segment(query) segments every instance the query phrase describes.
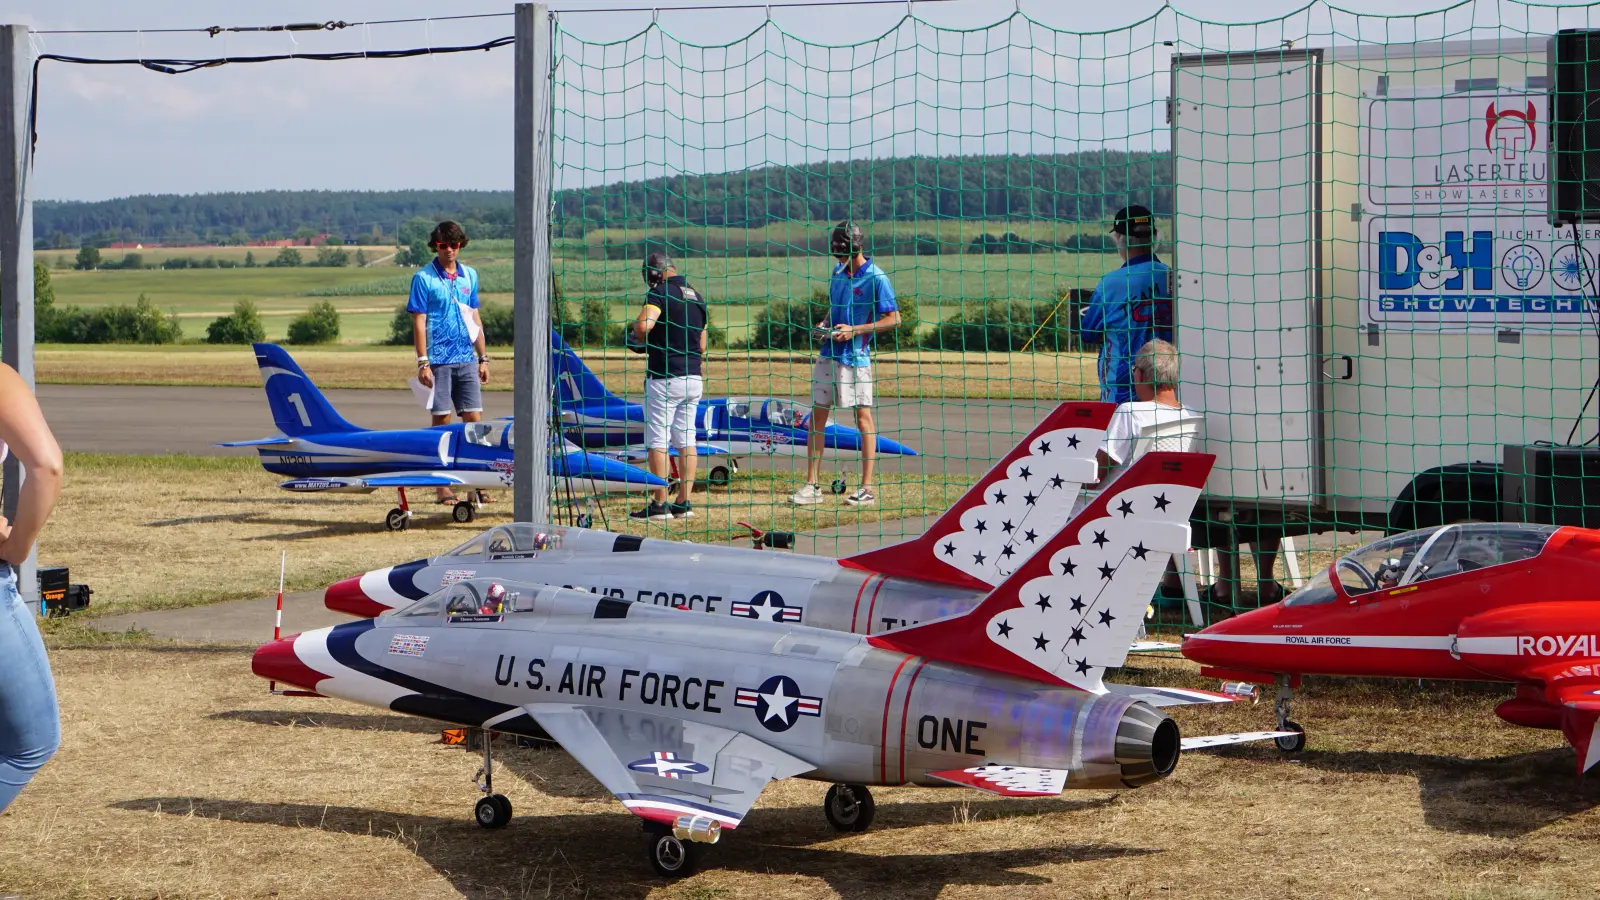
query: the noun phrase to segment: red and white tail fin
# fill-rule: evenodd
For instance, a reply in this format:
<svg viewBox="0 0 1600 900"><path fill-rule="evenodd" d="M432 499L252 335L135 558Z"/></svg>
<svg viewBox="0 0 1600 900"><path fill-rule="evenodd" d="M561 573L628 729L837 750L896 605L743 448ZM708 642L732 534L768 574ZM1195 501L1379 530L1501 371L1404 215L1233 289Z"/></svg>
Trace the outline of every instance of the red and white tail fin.
<svg viewBox="0 0 1600 900"><path fill-rule="evenodd" d="M868 638L874 646L1101 693L1103 670L1123 664L1147 606L1172 554L1188 551L1189 519L1216 457L1209 454L1151 452L1138 459L1043 548L968 613Z"/></svg>
<svg viewBox="0 0 1600 900"><path fill-rule="evenodd" d="M1096 455L1116 406L1110 403L1073 401L1059 405L919 538L839 560L847 567L983 590L998 584L1027 560L1066 524L1083 485L1098 480Z"/></svg>

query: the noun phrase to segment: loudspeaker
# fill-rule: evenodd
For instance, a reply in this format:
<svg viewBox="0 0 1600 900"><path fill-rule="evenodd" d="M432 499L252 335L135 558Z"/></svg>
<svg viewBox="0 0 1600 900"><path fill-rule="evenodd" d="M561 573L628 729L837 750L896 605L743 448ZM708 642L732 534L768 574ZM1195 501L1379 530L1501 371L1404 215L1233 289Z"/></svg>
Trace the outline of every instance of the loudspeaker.
<svg viewBox="0 0 1600 900"><path fill-rule="evenodd" d="M1547 41L1549 146L1548 185L1548 219L1553 226L1600 221L1600 29L1563 29Z"/></svg>
<svg viewBox="0 0 1600 900"><path fill-rule="evenodd" d="M1600 448L1562 447L1547 445L1503 445L1501 511L1504 521L1600 528Z"/></svg>

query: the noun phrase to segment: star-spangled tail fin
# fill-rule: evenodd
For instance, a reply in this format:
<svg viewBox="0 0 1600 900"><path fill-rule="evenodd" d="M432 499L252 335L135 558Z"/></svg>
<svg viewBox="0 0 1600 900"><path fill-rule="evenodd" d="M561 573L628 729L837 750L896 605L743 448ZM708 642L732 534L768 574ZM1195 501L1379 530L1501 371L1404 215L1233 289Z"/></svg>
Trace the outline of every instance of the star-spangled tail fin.
<svg viewBox="0 0 1600 900"><path fill-rule="evenodd" d="M1210 454L1151 452L1140 458L1028 561L968 613L868 638L873 646L1101 693L1104 669L1123 665L1145 610L1173 554L1188 550L1189 519L1216 457Z"/></svg>
<svg viewBox="0 0 1600 900"><path fill-rule="evenodd" d="M1083 485L1097 480L1096 450L1100 447L1115 406L1106 402L1073 402L1061 403L922 535L912 540L841 559L841 566L983 590L1000 583L1027 560L1065 525Z"/></svg>

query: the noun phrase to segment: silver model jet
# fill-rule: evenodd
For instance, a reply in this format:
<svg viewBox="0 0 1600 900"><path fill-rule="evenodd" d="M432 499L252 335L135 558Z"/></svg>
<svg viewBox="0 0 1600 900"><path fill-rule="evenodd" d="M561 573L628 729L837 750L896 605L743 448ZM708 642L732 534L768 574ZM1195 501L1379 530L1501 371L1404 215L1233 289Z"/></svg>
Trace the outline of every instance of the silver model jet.
<svg viewBox="0 0 1600 900"><path fill-rule="evenodd" d="M1096 402L1067 402L1055 409L920 537L904 543L840 559L645 538L592 530L520 523L495 528L440 556L379 569L330 585L324 596L329 609L369 617L410 603L457 580L479 576L581 588L610 597L752 619L869 634L971 610L994 586L1015 571L1066 524L1083 485L1097 480L1096 454L1115 406Z"/></svg>
<svg viewBox="0 0 1600 900"><path fill-rule="evenodd" d="M877 636L859 636L780 621L709 620L693 613L551 586L466 578L395 612L274 641L256 650L254 673L325 695L460 725L555 740L646 825L649 862L664 877L684 876L695 868L700 849L739 825L769 780L798 776L833 782L825 802L825 816L840 831L864 831L875 811L868 785L967 786L1007 796L1055 795L1069 788L1133 788L1171 774L1183 749L1274 737L1277 732L1181 739L1176 723L1156 707L1231 699L1220 695L1103 684L1101 674L1123 662L1145 604L1171 553L1188 548L1190 513L1213 462L1210 455L1152 452L1140 460L970 612ZM475 820L487 828L503 827L511 817L510 802L493 791L491 742L487 740Z"/></svg>

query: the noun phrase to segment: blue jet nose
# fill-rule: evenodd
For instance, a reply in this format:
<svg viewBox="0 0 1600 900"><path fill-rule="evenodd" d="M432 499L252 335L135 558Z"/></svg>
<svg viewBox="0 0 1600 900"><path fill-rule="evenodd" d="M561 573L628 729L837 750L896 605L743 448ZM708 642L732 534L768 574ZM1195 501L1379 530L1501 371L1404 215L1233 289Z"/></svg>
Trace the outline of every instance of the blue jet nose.
<svg viewBox="0 0 1600 900"><path fill-rule="evenodd" d="M552 467L556 476L566 476L582 480L592 479L598 482L607 482L618 485L636 486L640 488L668 488L668 482L643 469L605 457L581 451L566 453L562 462Z"/></svg>
<svg viewBox="0 0 1600 900"><path fill-rule="evenodd" d="M893 455L918 456L917 450L886 437L878 436L876 440L877 453L881 455Z"/></svg>

